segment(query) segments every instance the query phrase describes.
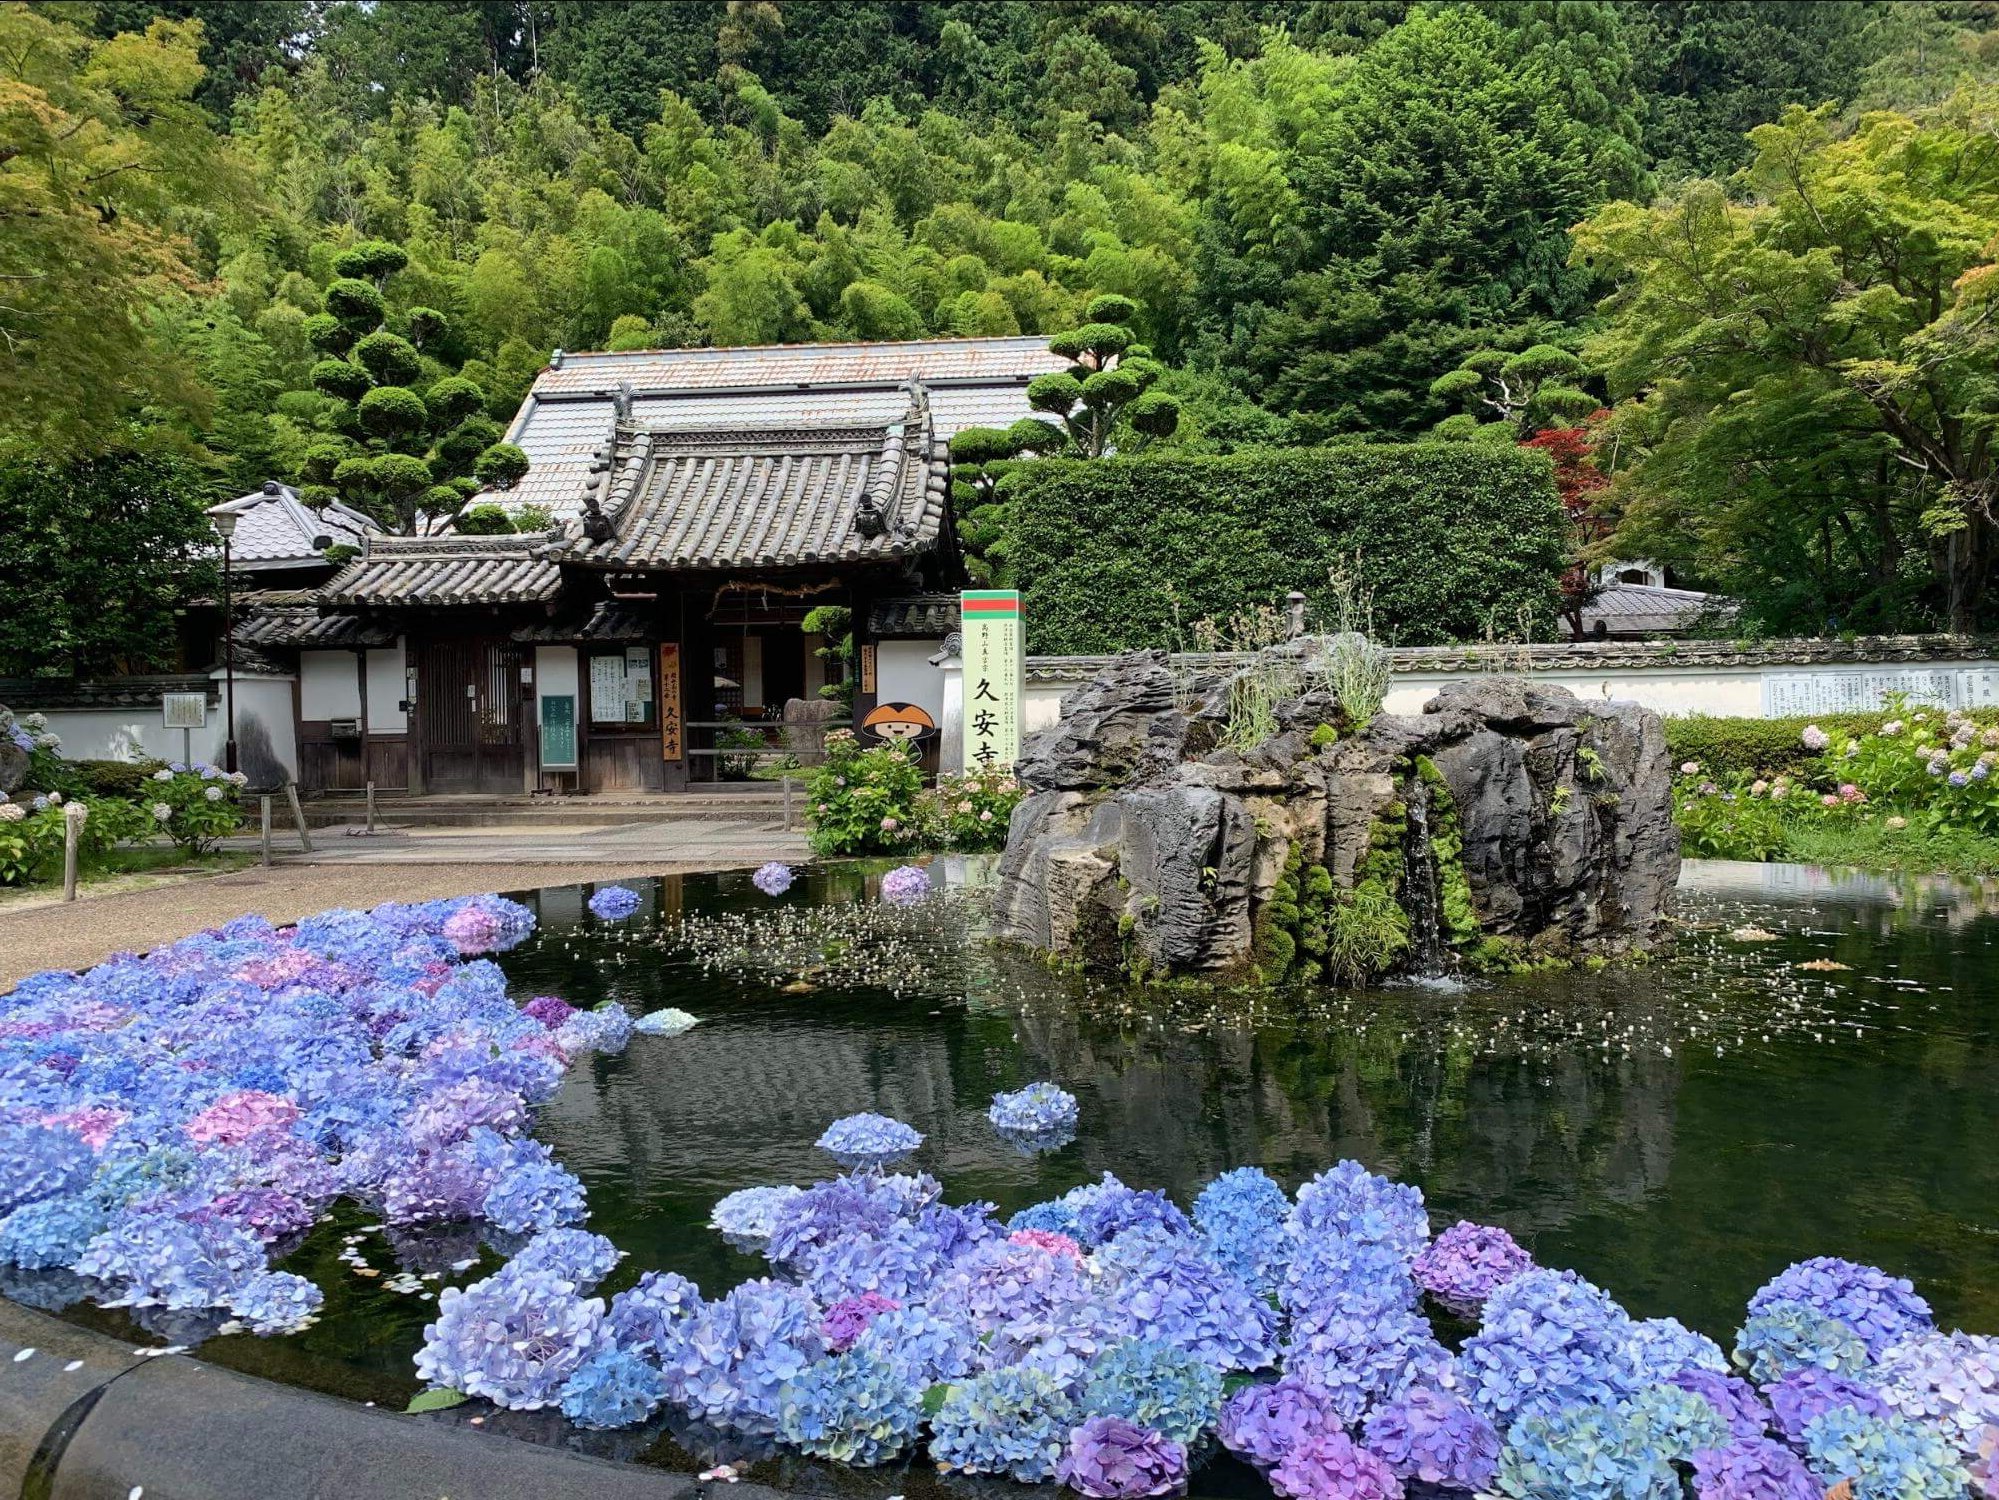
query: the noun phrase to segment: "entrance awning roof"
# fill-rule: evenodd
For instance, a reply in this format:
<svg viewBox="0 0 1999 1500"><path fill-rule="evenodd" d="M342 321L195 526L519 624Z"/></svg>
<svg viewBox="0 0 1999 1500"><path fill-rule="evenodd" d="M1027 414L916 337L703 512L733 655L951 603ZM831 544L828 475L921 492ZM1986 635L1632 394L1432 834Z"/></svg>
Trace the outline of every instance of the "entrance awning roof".
<svg viewBox="0 0 1999 1500"><path fill-rule="evenodd" d="M559 532L491 536L367 537L363 553L321 590L320 599L330 605L419 606L540 603L556 598L561 582L555 554L561 543Z"/></svg>

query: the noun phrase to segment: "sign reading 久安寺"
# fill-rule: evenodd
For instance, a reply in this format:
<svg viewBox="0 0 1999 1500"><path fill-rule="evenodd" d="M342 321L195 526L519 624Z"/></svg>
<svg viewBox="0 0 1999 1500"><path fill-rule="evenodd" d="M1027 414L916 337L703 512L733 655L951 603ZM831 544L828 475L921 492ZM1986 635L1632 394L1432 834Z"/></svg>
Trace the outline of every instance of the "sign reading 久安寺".
<svg viewBox="0 0 1999 1500"><path fill-rule="evenodd" d="M963 766L966 771L1011 767L1020 753L1024 656L1020 596L1016 591L974 590L961 593L963 645Z"/></svg>

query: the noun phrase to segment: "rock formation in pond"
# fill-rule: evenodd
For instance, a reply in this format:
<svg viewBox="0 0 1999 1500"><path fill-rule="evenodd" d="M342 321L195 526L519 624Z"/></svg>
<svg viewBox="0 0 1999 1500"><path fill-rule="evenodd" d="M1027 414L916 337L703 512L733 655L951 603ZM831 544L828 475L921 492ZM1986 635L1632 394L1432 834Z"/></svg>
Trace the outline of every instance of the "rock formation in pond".
<svg viewBox="0 0 1999 1500"><path fill-rule="evenodd" d="M1191 976L1223 983L1324 979L1348 983L1391 971L1493 970L1647 950L1659 940L1680 862L1663 728L1656 714L1630 703L1584 702L1562 689L1499 676L1449 684L1416 716L1379 714L1359 729L1346 726L1335 696L1294 665L1297 692L1264 703L1270 732L1250 749L1231 749L1230 702L1243 711L1245 674L1188 681L1161 651L1125 655L1065 701L1063 720L1027 747L1017 771L1032 793L1014 815L995 899L998 935L1094 968L1148 978Z"/></svg>

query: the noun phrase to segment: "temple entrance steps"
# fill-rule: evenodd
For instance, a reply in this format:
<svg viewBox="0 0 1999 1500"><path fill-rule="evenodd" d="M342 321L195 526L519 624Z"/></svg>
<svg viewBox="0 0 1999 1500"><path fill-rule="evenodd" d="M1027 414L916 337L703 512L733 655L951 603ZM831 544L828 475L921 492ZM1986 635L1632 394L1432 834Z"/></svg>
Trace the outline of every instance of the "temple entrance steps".
<svg viewBox="0 0 1999 1500"><path fill-rule="evenodd" d="M535 795L445 794L417 796L377 793L376 824L384 828L428 827L554 829L566 827L595 828L678 822L731 822L784 827L788 799L782 784L730 783L669 793L620 792L583 795ZM322 795L303 804L308 825L315 828L365 825L365 798L345 792ZM792 781L789 802L792 826L802 825L804 798L802 782Z"/></svg>

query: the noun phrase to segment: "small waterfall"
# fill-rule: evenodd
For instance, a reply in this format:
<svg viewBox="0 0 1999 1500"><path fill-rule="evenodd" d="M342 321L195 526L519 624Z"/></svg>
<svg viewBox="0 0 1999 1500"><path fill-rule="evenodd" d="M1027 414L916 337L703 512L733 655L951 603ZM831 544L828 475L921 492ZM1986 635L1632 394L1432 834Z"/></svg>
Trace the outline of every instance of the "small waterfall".
<svg viewBox="0 0 1999 1500"><path fill-rule="evenodd" d="M1410 920L1410 973L1417 977L1437 976L1447 971L1439 874L1430 835L1431 789L1421 776L1410 776L1405 801L1407 807L1403 877L1399 899Z"/></svg>

